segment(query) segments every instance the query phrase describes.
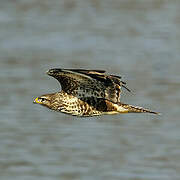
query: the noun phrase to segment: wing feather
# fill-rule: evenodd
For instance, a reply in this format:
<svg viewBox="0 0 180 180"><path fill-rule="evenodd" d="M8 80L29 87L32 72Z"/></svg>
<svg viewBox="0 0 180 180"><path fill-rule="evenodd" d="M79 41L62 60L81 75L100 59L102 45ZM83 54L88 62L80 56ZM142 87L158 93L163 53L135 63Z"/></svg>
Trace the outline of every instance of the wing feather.
<svg viewBox="0 0 180 180"><path fill-rule="evenodd" d="M51 69L46 73L49 75L57 79L60 83L63 91L69 94L71 94L79 98L90 97L103 98L111 101L117 103L115 102L120 102L121 89L121 85L127 89L128 91L129 89L125 87L125 84L122 80L121 82L121 77L112 75L104 75L105 71L103 70L94 70L74 69Z"/></svg>

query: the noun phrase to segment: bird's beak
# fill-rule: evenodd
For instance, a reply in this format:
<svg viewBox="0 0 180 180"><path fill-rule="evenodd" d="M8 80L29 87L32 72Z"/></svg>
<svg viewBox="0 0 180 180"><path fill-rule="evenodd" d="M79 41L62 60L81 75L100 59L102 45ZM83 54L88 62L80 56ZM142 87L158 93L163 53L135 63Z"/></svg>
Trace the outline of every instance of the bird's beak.
<svg viewBox="0 0 180 180"><path fill-rule="evenodd" d="M36 97L33 102L34 103L40 103L38 97Z"/></svg>

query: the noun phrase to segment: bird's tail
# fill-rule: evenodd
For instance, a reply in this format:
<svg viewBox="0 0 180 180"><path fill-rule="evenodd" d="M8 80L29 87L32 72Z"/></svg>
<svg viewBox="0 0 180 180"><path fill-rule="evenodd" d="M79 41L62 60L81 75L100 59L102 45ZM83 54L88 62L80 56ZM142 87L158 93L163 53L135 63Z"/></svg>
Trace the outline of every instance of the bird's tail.
<svg viewBox="0 0 180 180"><path fill-rule="evenodd" d="M136 106L131 105L122 103L118 103L118 106L117 111L120 113L146 113L158 114L160 113L156 112L146 109L142 107Z"/></svg>

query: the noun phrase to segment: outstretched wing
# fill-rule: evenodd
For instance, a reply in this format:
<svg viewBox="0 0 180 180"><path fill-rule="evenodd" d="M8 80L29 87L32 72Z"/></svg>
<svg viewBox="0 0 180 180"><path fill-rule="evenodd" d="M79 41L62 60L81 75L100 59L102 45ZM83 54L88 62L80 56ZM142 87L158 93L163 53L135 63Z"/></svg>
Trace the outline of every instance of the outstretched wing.
<svg viewBox="0 0 180 180"><path fill-rule="evenodd" d="M51 69L46 73L49 75L57 79L60 83L63 91L69 94L71 94L79 98L90 97L103 98L111 101L117 103L115 102L120 102L121 86L125 87L125 83L121 81L121 77L110 75L105 75L105 71L103 70L94 70L74 69ZM125 88L128 90L130 89Z"/></svg>

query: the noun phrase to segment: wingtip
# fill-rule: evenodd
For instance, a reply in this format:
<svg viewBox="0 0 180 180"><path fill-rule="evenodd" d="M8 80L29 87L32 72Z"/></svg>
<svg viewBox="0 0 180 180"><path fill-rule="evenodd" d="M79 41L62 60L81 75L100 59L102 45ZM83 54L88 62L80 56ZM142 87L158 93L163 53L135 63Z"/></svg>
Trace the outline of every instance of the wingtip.
<svg viewBox="0 0 180 180"><path fill-rule="evenodd" d="M46 72L47 75L52 76L57 73L61 71L61 69L57 69L53 68L55 69L50 69L47 71Z"/></svg>
<svg viewBox="0 0 180 180"><path fill-rule="evenodd" d="M46 71L46 74L49 75L52 73L52 69L50 69Z"/></svg>
<svg viewBox="0 0 180 180"><path fill-rule="evenodd" d="M48 75L49 75L49 71L48 69L45 73Z"/></svg>

